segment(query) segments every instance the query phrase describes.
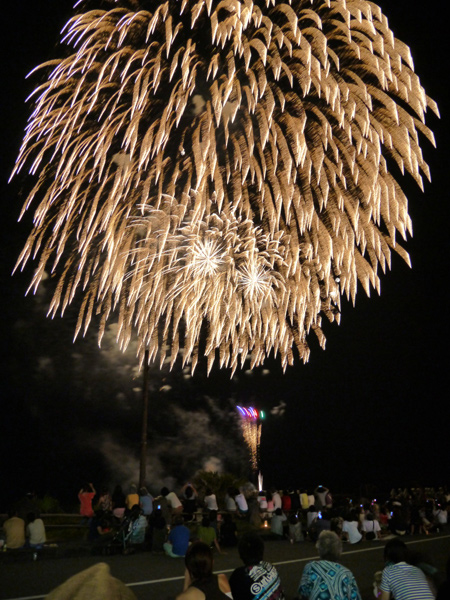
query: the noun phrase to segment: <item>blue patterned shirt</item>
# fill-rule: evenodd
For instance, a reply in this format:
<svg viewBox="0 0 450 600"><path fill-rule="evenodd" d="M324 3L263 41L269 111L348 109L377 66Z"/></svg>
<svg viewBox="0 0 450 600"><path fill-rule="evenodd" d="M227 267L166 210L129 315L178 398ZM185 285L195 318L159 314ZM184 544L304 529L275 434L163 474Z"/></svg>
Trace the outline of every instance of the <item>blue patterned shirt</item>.
<svg viewBox="0 0 450 600"><path fill-rule="evenodd" d="M300 597L306 598L309 600L362 600L353 574L347 568L337 563L325 560L311 561L305 566L298 591Z"/></svg>

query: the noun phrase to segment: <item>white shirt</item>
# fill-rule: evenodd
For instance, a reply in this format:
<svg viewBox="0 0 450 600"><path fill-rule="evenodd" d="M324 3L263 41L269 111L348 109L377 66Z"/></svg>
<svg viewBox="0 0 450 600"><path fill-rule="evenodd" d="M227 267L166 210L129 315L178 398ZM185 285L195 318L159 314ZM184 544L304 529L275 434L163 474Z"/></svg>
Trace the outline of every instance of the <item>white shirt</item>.
<svg viewBox="0 0 450 600"><path fill-rule="evenodd" d="M358 543L362 538L362 534L358 531L358 522L354 521L344 521L342 531L347 533L348 535L349 542L352 544Z"/></svg>
<svg viewBox="0 0 450 600"><path fill-rule="evenodd" d="M210 494L212 495L206 496L204 497L205 507L209 510L219 511L218 510L218 506L215 494Z"/></svg>
<svg viewBox="0 0 450 600"><path fill-rule="evenodd" d="M166 497L167 502L169 506L173 509L177 509L178 508L182 505L176 494L174 492L170 492Z"/></svg>
<svg viewBox="0 0 450 600"><path fill-rule="evenodd" d="M239 510L243 512L248 511L248 505L244 495L241 493L235 496L235 501L239 509Z"/></svg>

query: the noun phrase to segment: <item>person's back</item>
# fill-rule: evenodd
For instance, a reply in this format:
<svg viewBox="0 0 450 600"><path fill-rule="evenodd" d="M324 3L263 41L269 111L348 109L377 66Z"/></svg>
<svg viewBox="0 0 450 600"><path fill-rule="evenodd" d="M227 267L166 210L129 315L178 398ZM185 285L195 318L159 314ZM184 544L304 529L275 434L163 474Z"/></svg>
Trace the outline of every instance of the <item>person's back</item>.
<svg viewBox="0 0 450 600"><path fill-rule="evenodd" d="M28 541L31 547L41 547L46 541L46 535L44 523L41 518L36 518L36 514L30 512L27 516L28 523L26 531L29 539Z"/></svg>
<svg viewBox="0 0 450 600"><path fill-rule="evenodd" d="M271 533L279 537L283 536L284 530L283 532L284 525L287 519L281 509L277 509L273 515L271 521Z"/></svg>
<svg viewBox="0 0 450 600"><path fill-rule="evenodd" d="M184 588L183 593L177 596L177 600L228 600L231 596L230 587L225 574L214 575L213 570L213 555L211 550L207 545L200 541L195 541L189 548L186 553L185 561L186 571L185 569Z"/></svg>
<svg viewBox="0 0 450 600"><path fill-rule="evenodd" d="M6 540L5 540L7 548L12 549L18 549L24 546L25 542L25 521L17 516L15 512L9 512L10 518L6 520L3 524L3 529L6 536Z"/></svg>
<svg viewBox="0 0 450 600"><path fill-rule="evenodd" d="M382 573L382 580L379 588L381 592L381 600L389 600L394 597L397 600L434 600L434 596L430 588L425 575L421 569L407 563L407 547L400 539L393 539L386 543L384 555L387 564Z"/></svg>
<svg viewBox="0 0 450 600"><path fill-rule="evenodd" d="M252 532L243 535L238 544L238 549L240 557L244 564L244 566L236 568L231 576L229 581L232 594L235 600L253 600L259 598L263 598L266 600L284 600L284 594L281 586L281 582L276 568L268 562L263 560L264 550L264 544L262 539L256 534Z"/></svg>

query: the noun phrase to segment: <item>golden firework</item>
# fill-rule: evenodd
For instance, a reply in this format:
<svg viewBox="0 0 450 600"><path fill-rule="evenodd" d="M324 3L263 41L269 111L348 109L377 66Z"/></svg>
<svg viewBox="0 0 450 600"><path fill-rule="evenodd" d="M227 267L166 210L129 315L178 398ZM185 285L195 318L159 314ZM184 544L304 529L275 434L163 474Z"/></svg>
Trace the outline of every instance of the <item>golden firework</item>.
<svg viewBox="0 0 450 600"><path fill-rule="evenodd" d="M438 109L419 83L407 45L396 39L379 7L364 0L267 0L265 4L244 0L171 0L161 3L148 0L103 0L102 9L88 10L82 1L63 31L66 56L41 65L48 77L34 90L34 107L14 172L27 165L36 182L23 209L36 204L34 226L17 264L24 265L30 257L40 257L31 287L36 289L46 269L58 276L50 313L63 312L78 292L82 300L77 332L88 328L93 312L101 314L100 339L110 315L119 315L119 344L125 349L132 335L137 335L141 361L147 347L152 358L169 353L173 363L179 354L195 368L200 353L234 371L250 355L251 366L260 365L270 352L279 353L284 367L293 362L295 346L302 360L308 360L307 335L312 328L324 346L321 317L339 321L341 293L355 300L358 279L368 294L371 286L379 290L378 265L384 272L394 250L409 262L408 253L396 242L397 231L404 239L411 228L406 198L390 168L405 170L422 186L421 174L430 175L419 145L419 133L434 143L433 135L423 121L427 108Z"/></svg>

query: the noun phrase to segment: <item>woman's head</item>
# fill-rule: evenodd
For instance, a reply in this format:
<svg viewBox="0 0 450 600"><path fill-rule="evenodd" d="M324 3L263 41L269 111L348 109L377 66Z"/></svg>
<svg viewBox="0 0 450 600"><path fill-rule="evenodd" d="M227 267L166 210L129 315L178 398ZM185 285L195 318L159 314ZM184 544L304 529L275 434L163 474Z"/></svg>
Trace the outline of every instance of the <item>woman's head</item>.
<svg viewBox="0 0 450 600"><path fill-rule="evenodd" d="M185 562L186 567L193 581L201 581L207 579L211 576L213 567L213 556L211 548L206 543L198 541L190 545L186 553Z"/></svg>
<svg viewBox="0 0 450 600"><path fill-rule="evenodd" d="M384 550L384 557L386 562L390 562L396 564L400 562L406 562L408 554L407 546L404 542L397 538L393 538L387 542Z"/></svg>
<svg viewBox="0 0 450 600"><path fill-rule="evenodd" d="M327 530L321 532L318 538L316 545L319 555L322 560L329 560L335 562L338 560L342 552L342 545L341 541L335 532Z"/></svg>

